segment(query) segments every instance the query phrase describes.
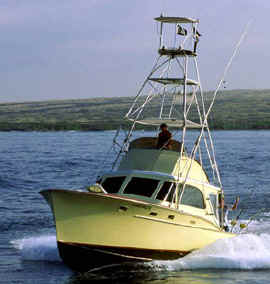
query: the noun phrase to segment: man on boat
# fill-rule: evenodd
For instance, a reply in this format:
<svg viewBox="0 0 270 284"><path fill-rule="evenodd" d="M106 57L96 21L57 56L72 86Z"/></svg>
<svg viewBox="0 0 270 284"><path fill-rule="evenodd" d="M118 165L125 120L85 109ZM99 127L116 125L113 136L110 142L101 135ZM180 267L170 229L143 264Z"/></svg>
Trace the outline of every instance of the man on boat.
<svg viewBox="0 0 270 284"><path fill-rule="evenodd" d="M164 123L163 122L160 126L160 128L161 132L159 134L157 144L157 148L160 149L170 150L171 148L171 141L172 135L168 130L168 126Z"/></svg>

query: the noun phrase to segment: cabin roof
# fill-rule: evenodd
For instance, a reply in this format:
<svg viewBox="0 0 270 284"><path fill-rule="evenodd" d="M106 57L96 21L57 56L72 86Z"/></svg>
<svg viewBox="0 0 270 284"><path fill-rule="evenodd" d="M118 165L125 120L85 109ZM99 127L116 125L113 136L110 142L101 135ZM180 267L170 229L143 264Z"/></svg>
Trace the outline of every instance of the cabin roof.
<svg viewBox="0 0 270 284"><path fill-rule="evenodd" d="M184 155L181 158L179 152L173 151L153 149L148 149L138 148L136 149L130 149L122 159L118 169L121 170L134 170L155 172L159 172L164 173L175 176L184 177L188 174L189 178L203 182L209 182L208 176L198 161L190 159L190 158Z"/></svg>

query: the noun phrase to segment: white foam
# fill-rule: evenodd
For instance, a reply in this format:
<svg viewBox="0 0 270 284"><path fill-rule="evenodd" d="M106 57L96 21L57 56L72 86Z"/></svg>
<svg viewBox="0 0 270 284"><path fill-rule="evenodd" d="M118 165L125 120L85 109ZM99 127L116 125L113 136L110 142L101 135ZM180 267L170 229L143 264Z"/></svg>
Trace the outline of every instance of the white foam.
<svg viewBox="0 0 270 284"><path fill-rule="evenodd" d="M243 270L260 269L270 269L270 234L264 234L258 235L252 234L245 234L232 238L219 240L212 244L190 254L183 258L174 261L164 262L156 262L157 265L164 267L168 270L178 271L179 270L217 269L239 269Z"/></svg>
<svg viewBox="0 0 270 284"><path fill-rule="evenodd" d="M270 231L270 223L269 219L260 218L262 219L252 220L250 222L250 219L243 219L239 221L238 222L236 227L234 231L234 233L239 233L239 232L247 234L248 233L253 233L258 235L261 234L266 233L267 235ZM246 229L240 230L239 227L240 223L248 225Z"/></svg>
<svg viewBox="0 0 270 284"><path fill-rule="evenodd" d="M26 260L43 261L61 261L58 251L57 247L56 238L54 235L47 235L43 236L31 237L15 240L11 242L14 246L15 247L21 251L21 253L22 259Z"/></svg>

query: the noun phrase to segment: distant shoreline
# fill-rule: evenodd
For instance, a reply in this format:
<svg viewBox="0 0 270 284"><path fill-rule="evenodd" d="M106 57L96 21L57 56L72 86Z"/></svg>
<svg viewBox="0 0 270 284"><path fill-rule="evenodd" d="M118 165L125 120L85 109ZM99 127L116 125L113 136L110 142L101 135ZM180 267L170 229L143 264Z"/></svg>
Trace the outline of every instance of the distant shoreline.
<svg viewBox="0 0 270 284"><path fill-rule="evenodd" d="M83 131L100 131L117 129L121 125L128 129L129 122L122 120L135 98L134 97L125 97L101 98L102 97L80 100L80 99L56 101L48 101L0 104L0 131L70 131L74 130ZM208 118L208 122L211 129L220 130L251 130L270 129L270 90L228 90L220 91L213 108ZM145 115L148 117L158 117L160 109L160 103L157 98L152 100L151 108L147 109ZM188 115L188 119L198 123L199 121L196 109L191 107ZM205 108L208 109L210 103L214 92L204 92L205 102ZM146 126L138 125L138 129L155 129L155 127L150 128ZM179 104L179 110L177 116L181 115L181 107Z"/></svg>
<svg viewBox="0 0 270 284"><path fill-rule="evenodd" d="M21 123L14 123L0 124L0 131L3 132L17 131L24 132L31 132L35 131L46 132L69 131L105 131L114 130L118 129L121 124L125 129L129 128L127 124L122 125L119 121L119 124L115 125L103 124L105 125L77 124L73 123L73 124L56 123L54 124L33 123L29 124ZM270 130L270 126L268 125L263 126L260 124L256 125L255 123L252 127L241 127L234 124L234 127L226 127L226 124L222 127L215 127L210 124L210 128L213 130ZM139 126L138 129L139 130L151 131L157 129L154 127L147 127Z"/></svg>

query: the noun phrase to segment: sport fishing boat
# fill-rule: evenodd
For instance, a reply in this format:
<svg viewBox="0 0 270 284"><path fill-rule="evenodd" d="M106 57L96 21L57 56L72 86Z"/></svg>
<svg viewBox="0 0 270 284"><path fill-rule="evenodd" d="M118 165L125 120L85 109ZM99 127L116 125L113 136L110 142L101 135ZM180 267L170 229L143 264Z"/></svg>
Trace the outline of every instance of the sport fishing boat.
<svg viewBox="0 0 270 284"><path fill-rule="evenodd" d="M51 208L55 220L58 248L61 257L66 264L75 270L84 271L100 266L125 262L145 262L157 260L174 260L223 238L230 238L235 235L228 231L224 216L224 193L215 156L214 146L207 119L211 109L206 107L206 102L211 102L209 97L205 96L202 90L197 60L197 46L201 35L198 30L198 20L184 17L166 17L162 15L156 19L159 30L159 42L158 55L154 65L138 92L124 119L129 122L129 130L123 134L118 130L113 142L114 146L119 148L110 170L97 177L96 183L88 187L86 191L55 189L41 191ZM169 135L167 141L161 143L158 133L161 124ZM148 137L142 137L142 132L134 130L143 128L157 129Z"/></svg>

